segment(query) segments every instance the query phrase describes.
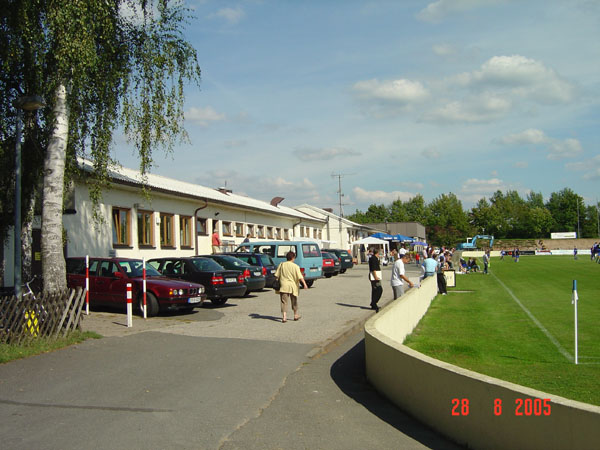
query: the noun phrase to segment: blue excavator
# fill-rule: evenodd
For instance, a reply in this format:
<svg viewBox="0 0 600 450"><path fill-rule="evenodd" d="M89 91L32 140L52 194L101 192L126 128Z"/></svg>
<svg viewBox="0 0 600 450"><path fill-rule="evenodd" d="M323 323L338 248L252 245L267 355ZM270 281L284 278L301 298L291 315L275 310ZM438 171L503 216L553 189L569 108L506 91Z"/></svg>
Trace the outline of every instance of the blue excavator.
<svg viewBox="0 0 600 450"><path fill-rule="evenodd" d="M488 235L477 235L471 238L467 238L467 242L458 244L456 248L459 250L477 250L477 240L489 240L489 247L492 248L494 240L494 236Z"/></svg>

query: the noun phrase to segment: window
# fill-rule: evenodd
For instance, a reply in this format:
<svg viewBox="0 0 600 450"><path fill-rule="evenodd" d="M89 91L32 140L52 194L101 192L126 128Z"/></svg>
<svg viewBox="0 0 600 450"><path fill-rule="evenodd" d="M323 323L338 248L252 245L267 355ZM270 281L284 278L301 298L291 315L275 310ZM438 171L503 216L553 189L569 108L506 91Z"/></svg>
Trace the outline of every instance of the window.
<svg viewBox="0 0 600 450"><path fill-rule="evenodd" d="M284 238L285 240L289 240L290 238L290 234L289 229L284 229Z"/></svg>
<svg viewBox="0 0 600 450"><path fill-rule="evenodd" d="M200 235L206 236L208 235L207 228L207 219L203 218L197 218L196 225L197 234Z"/></svg>
<svg viewBox="0 0 600 450"><path fill-rule="evenodd" d="M267 254L273 256L274 256L275 252L275 246L273 245L257 245L253 248L255 253Z"/></svg>
<svg viewBox="0 0 600 450"><path fill-rule="evenodd" d="M315 238L315 240L318 236L318 232L316 228L313 228L313 238Z"/></svg>
<svg viewBox="0 0 600 450"><path fill-rule="evenodd" d="M255 236L255 226L253 225L247 225L248 233L249 235L250 233L250 237L254 238Z"/></svg>
<svg viewBox="0 0 600 450"><path fill-rule="evenodd" d="M277 255L275 255L279 258L285 258L288 252L293 251L296 255L297 253L297 249L295 245L279 245L277 249Z"/></svg>
<svg viewBox="0 0 600 450"><path fill-rule="evenodd" d="M179 230L180 236L180 245L183 249L183 247L192 247L192 218L188 216L180 216L180 225Z"/></svg>
<svg viewBox="0 0 600 450"><path fill-rule="evenodd" d="M304 258L305 257L316 257L320 256L320 254L319 247L315 244L302 244L302 249Z"/></svg>
<svg viewBox="0 0 600 450"><path fill-rule="evenodd" d="M269 239L273 239L273 227L267 227L267 238Z"/></svg>
<svg viewBox="0 0 600 450"><path fill-rule="evenodd" d="M282 236L281 232L281 228L276 228L275 231L275 239L279 240L283 237L280 236Z"/></svg>
<svg viewBox="0 0 600 450"><path fill-rule="evenodd" d="M160 239L161 247L174 247L173 224L174 217L172 214L162 213L160 215L161 219L160 230Z"/></svg>
<svg viewBox="0 0 600 450"><path fill-rule="evenodd" d="M113 246L130 246L130 210L123 208L113 207L112 212L112 224Z"/></svg>
<svg viewBox="0 0 600 450"><path fill-rule="evenodd" d="M154 231L153 218L154 217L153 212L145 211L138 211L137 214L138 240L138 244L140 247L145 246L153 246Z"/></svg>
<svg viewBox="0 0 600 450"><path fill-rule="evenodd" d="M231 222L227 222L223 221L222 224L222 234L225 236L232 236L232 226Z"/></svg>
<svg viewBox="0 0 600 450"><path fill-rule="evenodd" d="M322 239L322 230L318 230L318 239Z"/></svg>
<svg viewBox="0 0 600 450"><path fill-rule="evenodd" d="M235 226L235 233L237 237L243 237L244 235L244 228L243 223L236 223Z"/></svg>
<svg viewBox="0 0 600 450"><path fill-rule="evenodd" d="M264 226L260 225L256 227L258 228L258 230L257 235L258 233L258 238L263 238L265 237Z"/></svg>

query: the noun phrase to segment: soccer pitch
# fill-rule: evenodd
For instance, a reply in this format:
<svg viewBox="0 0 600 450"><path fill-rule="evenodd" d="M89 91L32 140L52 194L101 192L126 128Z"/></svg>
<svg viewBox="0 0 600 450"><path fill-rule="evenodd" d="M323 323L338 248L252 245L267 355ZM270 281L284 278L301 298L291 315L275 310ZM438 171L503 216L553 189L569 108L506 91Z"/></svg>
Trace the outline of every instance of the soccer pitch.
<svg viewBox="0 0 600 450"><path fill-rule="evenodd" d="M600 265L591 262L589 256L581 256L575 261L572 256L522 256L517 264L510 257L492 258L489 276L478 273L456 276L456 288L448 289L448 296L437 296L426 315L405 343L409 347L438 359L481 373L579 401L600 406ZM578 345L579 365L574 364L574 308L571 301L573 280L577 280L578 302Z"/></svg>

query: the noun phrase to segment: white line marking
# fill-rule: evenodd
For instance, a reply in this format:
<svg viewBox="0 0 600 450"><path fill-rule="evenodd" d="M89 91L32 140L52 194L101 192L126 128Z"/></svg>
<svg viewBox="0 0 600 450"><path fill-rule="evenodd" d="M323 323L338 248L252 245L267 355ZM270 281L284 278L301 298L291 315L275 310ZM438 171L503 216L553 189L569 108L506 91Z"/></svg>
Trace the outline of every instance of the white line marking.
<svg viewBox="0 0 600 450"><path fill-rule="evenodd" d="M534 323L549 339L557 348L564 357L571 362L574 362L574 358L568 351L563 348L560 344L541 323L521 302L507 286L493 273L491 273L493 276L499 283L510 295L513 299L521 308L531 319Z"/></svg>

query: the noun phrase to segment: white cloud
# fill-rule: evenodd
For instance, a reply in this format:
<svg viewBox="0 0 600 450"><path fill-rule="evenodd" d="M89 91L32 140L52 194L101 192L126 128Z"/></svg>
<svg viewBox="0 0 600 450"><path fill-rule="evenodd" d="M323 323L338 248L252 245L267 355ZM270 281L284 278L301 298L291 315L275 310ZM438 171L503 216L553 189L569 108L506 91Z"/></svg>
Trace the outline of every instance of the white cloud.
<svg viewBox="0 0 600 450"><path fill-rule="evenodd" d="M499 190L503 191L507 188L504 182L498 178L486 179L488 180L482 179L471 178L463 182L461 189L464 193L465 192L476 194L491 194Z"/></svg>
<svg viewBox="0 0 600 450"><path fill-rule="evenodd" d="M600 155L596 155L596 156L588 160L574 163L570 163L566 164L566 168L570 170L579 171L584 172L583 179L588 180L600 180Z"/></svg>
<svg viewBox="0 0 600 450"><path fill-rule="evenodd" d="M492 121L504 117L510 110L512 105L509 99L487 93L481 95L469 97L463 101L453 101L431 110L423 115L422 120L429 122L453 123L457 122L476 123L483 123Z"/></svg>
<svg viewBox="0 0 600 450"><path fill-rule="evenodd" d="M208 126L210 122L220 121L225 120L226 116L224 114L216 112L210 105L204 108L200 108L192 107L185 113L185 119L192 122L204 127Z"/></svg>
<svg viewBox="0 0 600 450"><path fill-rule="evenodd" d="M495 56L484 63L479 70L468 73L460 74L448 80L460 86L478 89L499 91L506 90L512 95L543 103L565 103L571 101L575 94L575 86L562 78L553 70L547 67L541 62L519 55L510 56Z"/></svg>
<svg viewBox="0 0 600 450"><path fill-rule="evenodd" d="M325 148L321 149L298 149L293 151L293 153L296 157L302 161L312 161L329 160L341 157L359 156L362 154L359 152L354 150L341 148Z"/></svg>
<svg viewBox="0 0 600 450"><path fill-rule="evenodd" d="M420 82L403 79L383 81L375 79L356 82L353 88L361 98L368 99L380 100L402 104L410 104L423 101L429 96L429 92Z"/></svg>
<svg viewBox="0 0 600 450"><path fill-rule="evenodd" d="M441 21L451 14L457 12L462 12L481 7L504 2L502 0L438 0L429 4L417 14L417 18L423 21L436 23Z"/></svg>
<svg viewBox="0 0 600 450"><path fill-rule="evenodd" d="M245 16L245 12L239 7L235 8L231 8L227 7L228 8L223 8L214 13L209 16L211 18L216 18L223 19L230 24L234 25L240 22Z"/></svg>
<svg viewBox="0 0 600 450"><path fill-rule="evenodd" d="M444 43L441 44L437 44L432 47L433 53L439 56L447 56L456 54L457 52L456 48L451 45Z"/></svg>
<svg viewBox="0 0 600 450"><path fill-rule="evenodd" d="M441 158L441 152L434 148L427 148L421 151L421 155L428 159L437 159Z"/></svg>
<svg viewBox="0 0 600 450"><path fill-rule="evenodd" d="M561 140L547 136L543 131L536 129L527 129L522 132L505 136L495 141L504 145L528 145L543 146L548 153L546 158L554 160L565 158L574 157L583 152L582 144L577 139L569 138Z"/></svg>
<svg viewBox="0 0 600 450"><path fill-rule="evenodd" d="M379 190L373 191L368 191L359 187L354 187L353 190L354 195L359 202L382 203L387 204L399 199L403 201L406 201L414 197L415 193L407 192L396 191L388 192Z"/></svg>

